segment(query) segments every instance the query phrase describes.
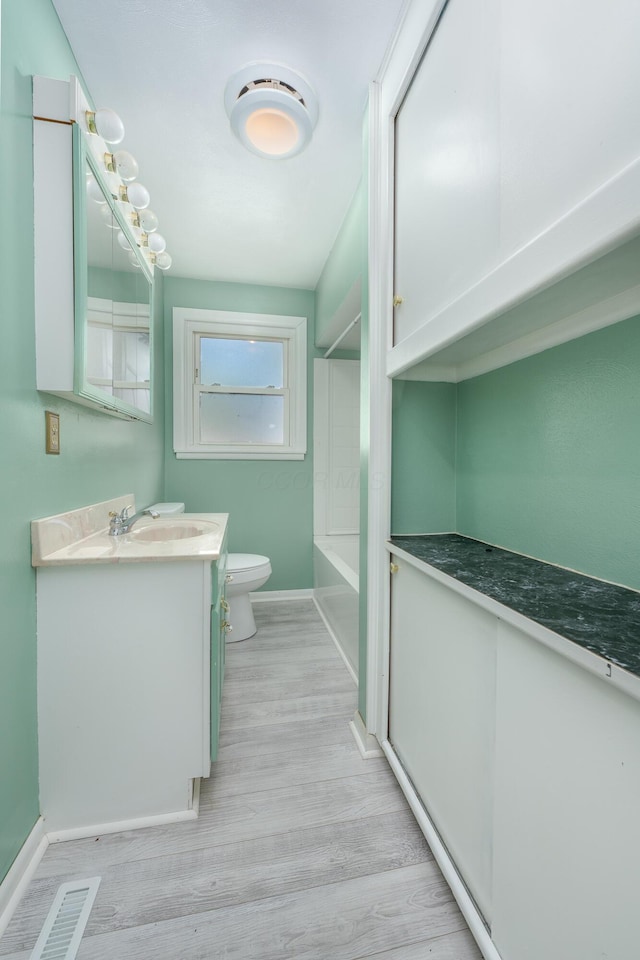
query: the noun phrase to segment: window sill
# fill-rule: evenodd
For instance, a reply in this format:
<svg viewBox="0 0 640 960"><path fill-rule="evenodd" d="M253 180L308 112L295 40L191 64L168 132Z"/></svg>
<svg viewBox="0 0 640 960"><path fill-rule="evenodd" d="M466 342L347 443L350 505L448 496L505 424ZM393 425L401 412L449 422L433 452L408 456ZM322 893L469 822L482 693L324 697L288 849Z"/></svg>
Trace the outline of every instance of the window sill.
<svg viewBox="0 0 640 960"><path fill-rule="evenodd" d="M216 452L192 452L174 451L176 459L211 460L250 460L273 461L293 460L300 461L305 460L306 453L285 452L281 453L262 453L240 452L236 453Z"/></svg>

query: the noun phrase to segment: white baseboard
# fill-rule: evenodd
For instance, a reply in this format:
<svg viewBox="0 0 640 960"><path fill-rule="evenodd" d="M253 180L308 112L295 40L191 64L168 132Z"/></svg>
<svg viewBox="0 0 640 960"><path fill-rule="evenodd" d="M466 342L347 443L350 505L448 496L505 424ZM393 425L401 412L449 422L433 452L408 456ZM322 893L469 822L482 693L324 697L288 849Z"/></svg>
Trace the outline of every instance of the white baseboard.
<svg viewBox="0 0 640 960"><path fill-rule="evenodd" d="M500 955L486 927L482 916L462 880L454 862L442 841L431 819L403 768L390 742L387 740L382 743L382 748L415 817L430 847L435 859L447 882L466 922L485 960L502 960Z"/></svg>
<svg viewBox="0 0 640 960"><path fill-rule="evenodd" d="M261 591L251 592L249 596L252 602L262 602L288 600L306 600L313 599L313 588L306 589L269 591Z"/></svg>
<svg viewBox="0 0 640 960"><path fill-rule="evenodd" d="M348 723L362 757L366 759L384 756L384 753L377 740L373 735L367 732L364 722L359 711L355 711L353 719Z"/></svg>
<svg viewBox="0 0 640 960"><path fill-rule="evenodd" d="M110 822L52 831L47 834L48 843L64 842L70 840L82 839L114 833L167 824L197 819L198 814L195 808L171 813Z"/></svg>
<svg viewBox="0 0 640 960"><path fill-rule="evenodd" d="M315 591L313 591L313 599L317 610L336 648L355 684L358 686L358 677L356 672L347 657L332 627L319 604L315 595Z"/></svg>
<svg viewBox="0 0 640 960"><path fill-rule="evenodd" d="M30 833L0 886L0 938L3 934L20 900L24 894L49 844L42 818L39 818Z"/></svg>

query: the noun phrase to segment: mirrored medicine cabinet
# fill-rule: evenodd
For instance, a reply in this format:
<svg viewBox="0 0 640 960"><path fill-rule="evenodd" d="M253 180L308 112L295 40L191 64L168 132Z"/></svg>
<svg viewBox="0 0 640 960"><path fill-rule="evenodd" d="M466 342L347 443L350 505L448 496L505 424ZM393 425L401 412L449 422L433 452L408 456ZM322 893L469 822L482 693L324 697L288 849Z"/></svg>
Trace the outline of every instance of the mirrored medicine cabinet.
<svg viewBox="0 0 640 960"><path fill-rule="evenodd" d="M88 136L78 121L90 106L75 77L68 82L34 76L34 217L35 251L36 388L115 416L151 422L153 411L153 270L136 242L133 229L134 207L118 199L118 182L104 168L104 141Z"/></svg>
<svg viewBox="0 0 640 960"><path fill-rule="evenodd" d="M84 139L76 123L73 128L74 178L74 279L75 357L74 385L78 395L119 412L143 420L151 420L152 334L152 280L129 227L92 154L85 149Z"/></svg>

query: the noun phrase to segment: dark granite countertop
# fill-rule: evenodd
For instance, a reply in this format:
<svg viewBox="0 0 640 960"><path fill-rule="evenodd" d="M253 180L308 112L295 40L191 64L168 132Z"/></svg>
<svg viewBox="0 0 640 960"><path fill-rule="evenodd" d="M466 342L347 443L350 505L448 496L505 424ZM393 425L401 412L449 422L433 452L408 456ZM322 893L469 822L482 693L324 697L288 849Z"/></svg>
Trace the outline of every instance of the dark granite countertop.
<svg viewBox="0 0 640 960"><path fill-rule="evenodd" d="M608 583L456 534L434 534L418 536L393 536L390 543L411 555L548 629L640 677L640 592Z"/></svg>

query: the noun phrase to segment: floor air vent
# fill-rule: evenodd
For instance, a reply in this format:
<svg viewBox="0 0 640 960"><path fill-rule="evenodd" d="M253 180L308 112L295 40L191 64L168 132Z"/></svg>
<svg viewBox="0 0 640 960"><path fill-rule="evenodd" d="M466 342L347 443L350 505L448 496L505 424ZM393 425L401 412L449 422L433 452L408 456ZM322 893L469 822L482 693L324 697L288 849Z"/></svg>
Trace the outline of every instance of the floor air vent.
<svg viewBox="0 0 640 960"><path fill-rule="evenodd" d="M73 960L77 953L101 880L100 876L91 879L69 882L60 886L32 954L29 960Z"/></svg>

